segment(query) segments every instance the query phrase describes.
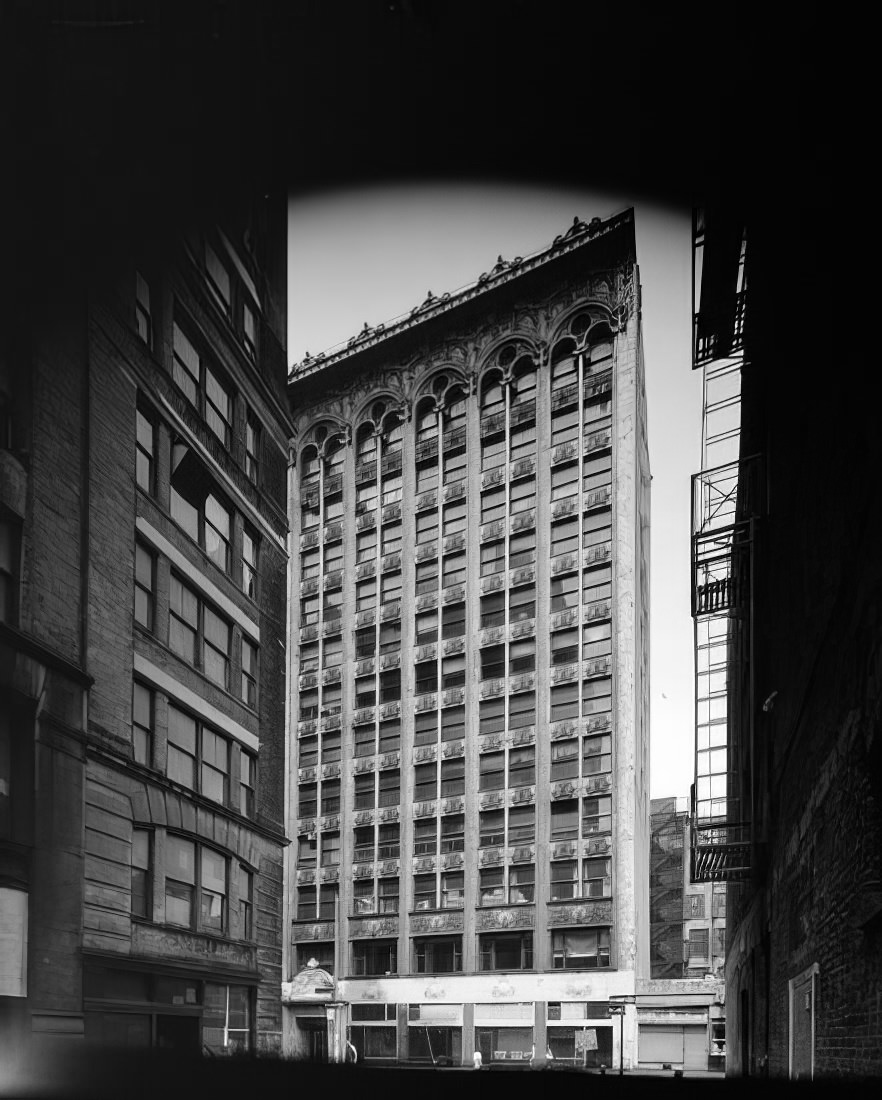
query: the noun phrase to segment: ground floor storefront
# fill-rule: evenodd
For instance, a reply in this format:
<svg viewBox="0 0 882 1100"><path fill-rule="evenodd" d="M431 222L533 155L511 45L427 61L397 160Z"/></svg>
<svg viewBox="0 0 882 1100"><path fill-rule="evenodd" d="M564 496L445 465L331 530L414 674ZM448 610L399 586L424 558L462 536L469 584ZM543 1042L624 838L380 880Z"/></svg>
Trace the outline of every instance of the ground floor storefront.
<svg viewBox="0 0 882 1100"><path fill-rule="evenodd" d="M465 976L453 979L429 977L370 980L343 979L335 985L327 972L306 968L282 988L285 1017L285 1053L290 1057L313 1061L355 1060L364 1065L472 1066L477 1053L483 1066L550 1066L612 1070L633 1064L635 1047L633 978L628 975L573 974Z"/></svg>

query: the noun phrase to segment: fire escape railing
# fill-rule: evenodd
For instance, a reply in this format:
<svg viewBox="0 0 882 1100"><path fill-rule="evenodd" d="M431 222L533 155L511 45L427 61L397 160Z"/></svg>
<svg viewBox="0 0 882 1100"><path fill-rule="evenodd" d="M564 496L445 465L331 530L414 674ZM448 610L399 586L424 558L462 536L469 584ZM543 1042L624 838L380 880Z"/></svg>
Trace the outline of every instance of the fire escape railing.
<svg viewBox="0 0 882 1100"><path fill-rule="evenodd" d="M690 875L693 882L738 881L751 874L751 831L749 808L741 797L732 737L743 722L752 722L751 677L754 524L760 513L760 456L740 456L741 393L746 305L743 233L740 248L732 225L716 226L731 259L732 267L721 268L719 253L708 258L704 253L716 243L700 212L694 222L694 268L693 301L701 307L693 309L693 368L703 368L702 470L692 478L692 611L695 639L695 781L691 792Z"/></svg>

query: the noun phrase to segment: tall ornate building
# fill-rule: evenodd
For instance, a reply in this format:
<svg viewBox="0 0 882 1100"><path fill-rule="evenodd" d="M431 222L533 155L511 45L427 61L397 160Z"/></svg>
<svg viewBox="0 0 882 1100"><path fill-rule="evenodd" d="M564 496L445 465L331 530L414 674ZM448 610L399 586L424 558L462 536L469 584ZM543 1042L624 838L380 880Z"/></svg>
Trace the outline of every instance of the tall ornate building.
<svg viewBox="0 0 882 1100"><path fill-rule="evenodd" d="M648 973L648 568L649 470L633 213L579 222L537 255L500 262L465 291L428 298L405 319L359 333L344 349L298 364L288 378L297 442L292 491L290 767L290 951L283 995L288 1053L338 1059L346 1035L366 1063L398 1060L467 1063L480 1050L486 1063L554 1059L610 1065L634 1061L636 978ZM617 1025L609 1011L616 1000L629 1002Z"/></svg>
<svg viewBox="0 0 882 1100"><path fill-rule="evenodd" d="M4 338L0 371L0 579L0 1039L13 1050L77 1041L114 1045L220 1051L280 1049L281 908L284 811L285 473L290 428L285 393L284 201L258 201L248 215L192 230L185 240L153 241L85 278L80 256L69 256L69 269L47 273L45 297L28 303Z"/></svg>

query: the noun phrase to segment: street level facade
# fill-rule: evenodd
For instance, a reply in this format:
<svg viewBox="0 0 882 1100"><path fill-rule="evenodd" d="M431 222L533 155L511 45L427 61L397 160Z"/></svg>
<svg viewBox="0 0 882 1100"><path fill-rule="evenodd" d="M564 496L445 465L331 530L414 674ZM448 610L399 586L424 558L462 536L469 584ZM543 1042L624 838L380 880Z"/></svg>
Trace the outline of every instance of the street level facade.
<svg viewBox="0 0 882 1100"><path fill-rule="evenodd" d="M59 1041L207 1051L281 1050L280 1014L283 818L287 413L285 386L284 202L263 199L231 219L190 229L183 240L143 242L87 281L74 266L51 274L43 301L30 302L5 344L0 382L0 531L2 538L0 653L0 1022L7 1051L51 1052Z"/></svg>
<svg viewBox="0 0 882 1100"><path fill-rule="evenodd" d="M295 437L291 500L289 871L284 1050L293 1057L341 1060L347 1039L363 1063L470 1064L476 1051L486 1064L635 1065L637 980L648 975L648 665L649 473L633 213L629 211L605 221L579 222L533 257L502 261L464 291L427 299L406 318L357 334L344 349L297 364L288 379Z"/></svg>

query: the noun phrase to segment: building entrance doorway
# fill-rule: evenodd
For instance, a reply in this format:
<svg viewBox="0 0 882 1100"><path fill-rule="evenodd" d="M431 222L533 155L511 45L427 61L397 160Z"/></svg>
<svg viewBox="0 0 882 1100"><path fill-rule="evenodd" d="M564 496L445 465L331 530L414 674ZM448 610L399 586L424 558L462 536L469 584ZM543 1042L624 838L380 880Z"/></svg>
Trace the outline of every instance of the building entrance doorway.
<svg viewBox="0 0 882 1100"><path fill-rule="evenodd" d="M304 1034L303 1052L306 1061L326 1063L328 1059L327 1034L327 1022L323 1017L314 1019L298 1019L298 1026Z"/></svg>

